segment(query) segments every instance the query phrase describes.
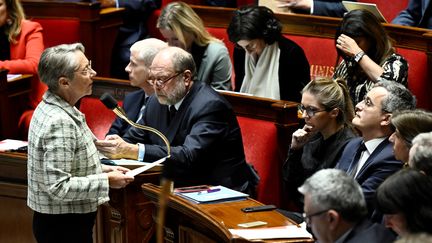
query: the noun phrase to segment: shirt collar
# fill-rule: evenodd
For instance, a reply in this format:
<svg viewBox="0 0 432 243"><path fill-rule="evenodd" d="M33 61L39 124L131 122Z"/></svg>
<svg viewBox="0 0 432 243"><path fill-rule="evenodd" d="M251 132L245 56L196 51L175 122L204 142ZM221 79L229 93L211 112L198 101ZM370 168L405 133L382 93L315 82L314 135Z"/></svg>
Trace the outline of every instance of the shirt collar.
<svg viewBox="0 0 432 243"><path fill-rule="evenodd" d="M381 137L383 138L378 138L372 139L366 142L365 143L366 148L370 155L371 154L372 154L374 150L378 147L378 145L384 141L384 140L388 138L386 137Z"/></svg>

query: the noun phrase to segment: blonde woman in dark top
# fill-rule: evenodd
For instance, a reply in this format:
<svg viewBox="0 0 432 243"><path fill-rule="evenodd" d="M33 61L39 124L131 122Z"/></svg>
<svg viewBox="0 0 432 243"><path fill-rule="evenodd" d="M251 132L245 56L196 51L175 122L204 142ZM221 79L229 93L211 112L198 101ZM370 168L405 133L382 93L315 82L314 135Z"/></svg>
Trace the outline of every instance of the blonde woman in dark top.
<svg viewBox="0 0 432 243"><path fill-rule="evenodd" d="M306 85L302 91L302 98L299 107L299 113L305 121L304 127L294 132L289 150L287 159L283 167L283 175L289 199L302 209L302 200L297 188L309 177L317 171L321 169L334 167L345 145L349 139L355 136L351 128L351 121L354 115L353 105L344 80L318 79L310 82Z"/></svg>

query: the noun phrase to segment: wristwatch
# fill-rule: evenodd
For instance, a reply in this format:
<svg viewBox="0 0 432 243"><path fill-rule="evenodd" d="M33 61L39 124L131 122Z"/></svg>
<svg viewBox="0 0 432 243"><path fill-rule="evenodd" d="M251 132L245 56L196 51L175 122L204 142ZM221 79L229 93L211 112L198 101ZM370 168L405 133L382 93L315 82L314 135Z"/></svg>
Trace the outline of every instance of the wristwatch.
<svg viewBox="0 0 432 243"><path fill-rule="evenodd" d="M362 58L365 54L365 52L363 51L358 52L356 55L355 53L354 60L357 64Z"/></svg>

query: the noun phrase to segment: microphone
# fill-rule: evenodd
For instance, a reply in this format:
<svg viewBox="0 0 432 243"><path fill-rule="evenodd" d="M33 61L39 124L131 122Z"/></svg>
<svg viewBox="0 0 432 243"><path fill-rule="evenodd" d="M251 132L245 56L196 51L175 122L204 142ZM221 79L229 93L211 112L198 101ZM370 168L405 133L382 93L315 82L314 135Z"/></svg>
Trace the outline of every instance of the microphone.
<svg viewBox="0 0 432 243"><path fill-rule="evenodd" d="M154 128L135 123L128 118L124 110L119 106L117 100L108 93L104 93L100 98L101 102L108 108L112 110L116 115L124 120L129 124L134 127L145 130L150 131L158 135L164 142L167 148L167 160L170 156L171 148L168 139L161 132ZM168 202L169 196L173 190L173 181L169 179L162 178L161 185L161 192L159 198L159 207L158 214L157 218L156 239L158 243L162 243L164 238L163 235L163 226L165 222L166 209Z"/></svg>
<svg viewBox="0 0 432 243"><path fill-rule="evenodd" d="M135 123L128 118L124 110L119 106L117 101L111 94L106 92L100 98L101 102L109 109L113 110L114 113L119 117L124 120L129 124L134 127L148 131L152 132L158 135L164 142L167 148L167 158L169 158L171 154L171 148L168 140L165 135L156 129L151 127Z"/></svg>

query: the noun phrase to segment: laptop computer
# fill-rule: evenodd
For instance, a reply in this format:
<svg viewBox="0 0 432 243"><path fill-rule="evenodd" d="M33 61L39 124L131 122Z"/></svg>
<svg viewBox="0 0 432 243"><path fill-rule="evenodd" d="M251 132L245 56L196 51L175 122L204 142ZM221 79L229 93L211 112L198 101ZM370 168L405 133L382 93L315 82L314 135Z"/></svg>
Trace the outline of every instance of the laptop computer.
<svg viewBox="0 0 432 243"><path fill-rule="evenodd" d="M372 3L355 2L347 1L342 1L343 6L349 11L354 10L360 9L364 9L369 11L375 15L381 22L387 23L387 21L377 7L377 5Z"/></svg>

